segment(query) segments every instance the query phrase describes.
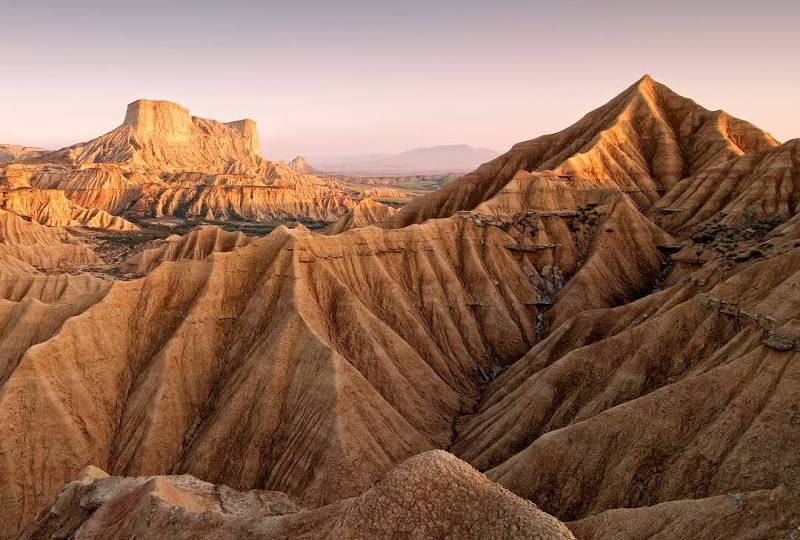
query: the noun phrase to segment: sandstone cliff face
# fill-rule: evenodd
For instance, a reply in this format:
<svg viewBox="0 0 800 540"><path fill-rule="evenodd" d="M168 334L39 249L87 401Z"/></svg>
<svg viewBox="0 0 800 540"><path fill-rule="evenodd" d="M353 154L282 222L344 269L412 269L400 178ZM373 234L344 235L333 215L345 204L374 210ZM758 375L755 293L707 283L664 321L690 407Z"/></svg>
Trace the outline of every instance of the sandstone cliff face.
<svg viewBox="0 0 800 540"><path fill-rule="evenodd" d="M127 263L142 279L113 282L32 268L41 243L73 245L69 236L50 237L55 230L6 214L10 251L21 254L6 270L18 277L3 284L0 380L0 510L6 518L0 533L77 530L88 535L165 534L292 536L334 531L342 536L435 534L445 527L467 534L513 536L529 530L554 535L569 533L467 467L428 450L445 448L505 488L569 524L578 537L650 537L655 523L668 535L737 535L749 525L765 538L797 527L800 415L800 222L795 201L798 158L794 142L779 145L750 125L709 112L645 79L568 131L523 145L416 207L389 218L446 214L405 228L356 227L332 236L281 227L259 240L207 228L152 246ZM309 510L255 517L286 500L279 494L224 493L248 518L221 511L211 485L281 492ZM587 140L605 141L602 152L590 144L582 155L601 160L608 176L562 166ZM89 464L126 479L87 479L64 488ZM88 507L70 503L93 489L109 496ZM531 157L552 155L545 170L517 165ZM395 517L384 522L370 519L383 511ZM63 503L70 511L39 512ZM236 184L239 176L213 179Z"/></svg>
<svg viewBox="0 0 800 540"><path fill-rule="evenodd" d="M250 119L237 120L239 121L228 122L227 125L240 132L240 133L248 143L250 151L255 154L261 156L261 147L260 138L258 134L257 126L255 121Z"/></svg>
<svg viewBox="0 0 800 540"><path fill-rule="evenodd" d="M296 172L287 166L274 164L260 157L260 144L255 122L249 119L226 123L190 116L188 110L174 103L163 101L139 100L129 105L123 125L94 140L40 155L0 168L0 187L11 188L59 189L77 206L119 215L160 216L164 214L213 219L241 219L258 221L301 217L320 220L334 221L355 203L336 182Z"/></svg>
<svg viewBox="0 0 800 540"><path fill-rule="evenodd" d="M142 137L162 136L179 143L189 138L193 130L192 120L188 110L178 104L166 101L138 100L129 104L127 108L123 126L129 126L133 132Z"/></svg>

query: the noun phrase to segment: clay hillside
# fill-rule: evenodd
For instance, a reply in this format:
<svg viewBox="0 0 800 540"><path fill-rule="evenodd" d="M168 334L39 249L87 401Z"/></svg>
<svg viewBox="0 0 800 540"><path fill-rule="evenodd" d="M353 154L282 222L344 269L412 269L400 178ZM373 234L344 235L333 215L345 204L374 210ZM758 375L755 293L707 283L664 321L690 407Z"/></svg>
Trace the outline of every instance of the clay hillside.
<svg viewBox="0 0 800 540"><path fill-rule="evenodd" d="M781 144L755 126L720 111L712 112L647 77L562 132L527 141L462 178L395 211L366 201L349 211L328 235L285 225L258 239L209 227L154 242L119 264L139 279L111 279L81 272L98 254L62 225L47 226L9 210L0 210L0 329L0 538L399 538L792 538L800 526L800 147L798 139ZM233 214L235 190L275 189L295 178L290 194L307 182L260 158L248 123L229 125L188 117L171 105L137 103L122 127L92 142L6 166L5 178L17 186L60 189L71 204L117 214L139 207Z"/></svg>
<svg viewBox="0 0 800 540"><path fill-rule="evenodd" d="M227 123L191 116L188 110L177 104L165 101L138 100L129 105L122 125L97 139L52 152L36 152L22 155L0 167L0 188L18 198L25 198L32 188L63 193L73 208L72 212L101 212L126 217L159 217L164 216L197 217L209 220L239 219L257 221L292 218L334 221L354 203L337 182L317 178L283 164L271 162L261 157L260 144L255 122L247 119Z"/></svg>

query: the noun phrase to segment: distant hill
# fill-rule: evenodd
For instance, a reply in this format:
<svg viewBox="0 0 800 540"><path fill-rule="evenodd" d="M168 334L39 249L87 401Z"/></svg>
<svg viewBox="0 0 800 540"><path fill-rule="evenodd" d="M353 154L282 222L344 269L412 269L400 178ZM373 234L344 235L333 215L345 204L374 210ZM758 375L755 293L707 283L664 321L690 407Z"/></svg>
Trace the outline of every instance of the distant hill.
<svg viewBox="0 0 800 540"><path fill-rule="evenodd" d="M466 145L443 145L439 146L415 148L398 154L379 154L317 157L313 159L315 166L327 172L366 175L394 175L431 174L453 172L468 172L482 164L495 158L500 154L496 151L484 148L477 148Z"/></svg>
<svg viewBox="0 0 800 540"><path fill-rule="evenodd" d="M290 161L287 165L291 170L299 174L314 175L320 174L320 171L312 167L308 161L304 156L298 156Z"/></svg>
<svg viewBox="0 0 800 540"><path fill-rule="evenodd" d="M30 157L44 153L47 150L35 147L28 147L19 145L5 144L0 144L0 163L11 161L18 158Z"/></svg>

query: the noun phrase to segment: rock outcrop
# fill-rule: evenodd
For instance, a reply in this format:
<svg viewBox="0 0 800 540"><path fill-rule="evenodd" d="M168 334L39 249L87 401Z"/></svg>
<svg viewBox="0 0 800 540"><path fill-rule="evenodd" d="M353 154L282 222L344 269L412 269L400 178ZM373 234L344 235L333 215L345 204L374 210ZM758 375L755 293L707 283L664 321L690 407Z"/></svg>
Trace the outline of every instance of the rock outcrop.
<svg viewBox="0 0 800 540"><path fill-rule="evenodd" d="M354 204L344 189L335 182L296 172L287 166L273 163L262 158L256 124L251 119L224 123L192 116L183 106L165 101L137 100L129 105L122 125L95 140L21 160L0 168L0 186L10 189L27 188L61 190L76 206L104 211L115 215L150 216L171 215L209 219L238 219L259 221L302 217L318 220L334 221Z"/></svg>
<svg viewBox="0 0 800 540"><path fill-rule="evenodd" d="M488 538L574 539L573 535L562 523L492 482L463 462L440 450L415 456L392 470L385 478L360 496L314 510L302 509L281 493L260 491L238 492L224 486L215 486L188 476L145 477L135 478L112 477L90 466L74 481L67 484L50 508L44 512L20 535L21 539L53 537L98 538L145 538L159 536L188 539L209 538L365 538L437 538L450 536L473 539Z"/></svg>

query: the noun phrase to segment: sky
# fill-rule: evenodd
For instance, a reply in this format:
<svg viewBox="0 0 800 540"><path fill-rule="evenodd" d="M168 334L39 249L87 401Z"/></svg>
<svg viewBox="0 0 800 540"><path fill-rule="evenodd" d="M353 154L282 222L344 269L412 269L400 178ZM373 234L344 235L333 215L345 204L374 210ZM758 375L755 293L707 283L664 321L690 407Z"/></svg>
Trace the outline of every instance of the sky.
<svg viewBox="0 0 800 540"><path fill-rule="evenodd" d="M0 142L55 148L89 140L121 124L127 103L139 98L164 99L184 104L194 115L226 121L248 117L257 121L266 158L289 159L300 154L312 156L397 152L416 147L443 144L466 144L504 151L514 143L562 129L622 91L646 73L711 110L721 109L750 121L783 141L800 136L799 2L787 0L727 1L569 0L550 1L484 0L360 0L228 1L75 0L68 1L0 0Z"/></svg>

